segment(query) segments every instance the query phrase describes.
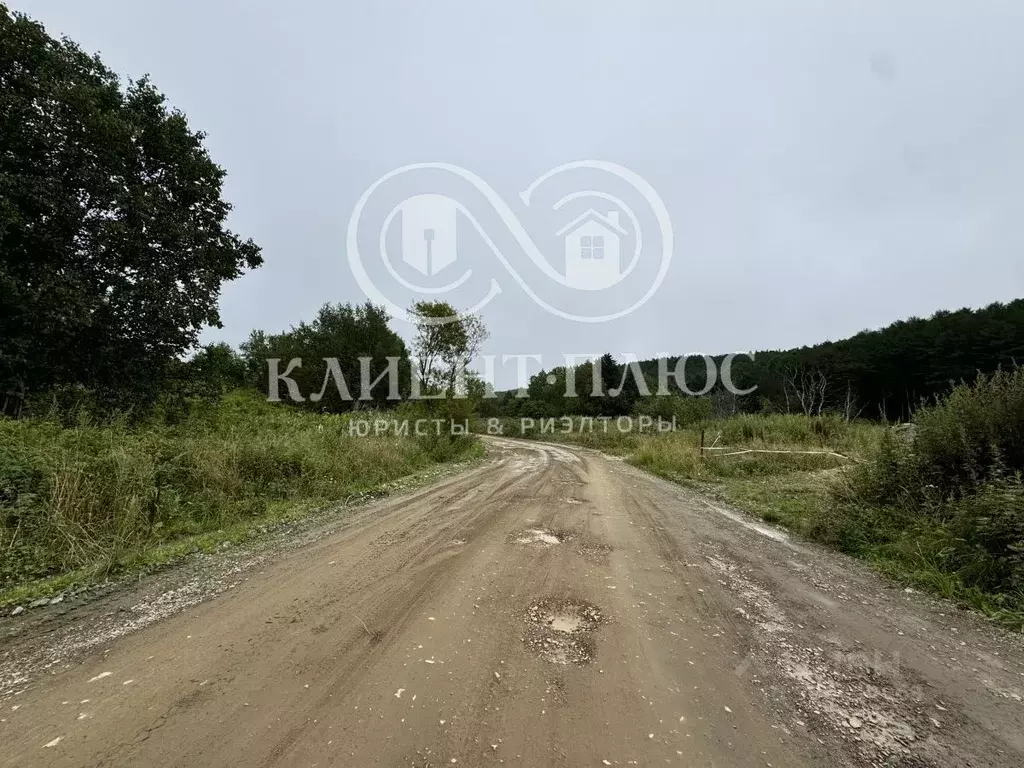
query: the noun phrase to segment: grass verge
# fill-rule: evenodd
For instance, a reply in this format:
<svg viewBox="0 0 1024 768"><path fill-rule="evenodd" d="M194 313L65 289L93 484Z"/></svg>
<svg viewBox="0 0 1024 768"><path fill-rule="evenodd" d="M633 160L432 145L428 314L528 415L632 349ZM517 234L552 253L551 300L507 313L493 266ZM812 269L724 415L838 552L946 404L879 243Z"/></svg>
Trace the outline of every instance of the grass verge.
<svg viewBox="0 0 1024 768"><path fill-rule="evenodd" d="M262 530L304 518L315 511L382 494L398 481L422 474L443 463L473 459L482 455L482 445L474 439L436 435L400 437L393 434L360 436L349 433L349 416L317 415L269 405L250 393L234 393L176 425L152 424L142 427L84 424L70 429L48 421L0 421L0 607L59 593L125 572L150 569L195 552L208 552L249 539Z"/></svg>

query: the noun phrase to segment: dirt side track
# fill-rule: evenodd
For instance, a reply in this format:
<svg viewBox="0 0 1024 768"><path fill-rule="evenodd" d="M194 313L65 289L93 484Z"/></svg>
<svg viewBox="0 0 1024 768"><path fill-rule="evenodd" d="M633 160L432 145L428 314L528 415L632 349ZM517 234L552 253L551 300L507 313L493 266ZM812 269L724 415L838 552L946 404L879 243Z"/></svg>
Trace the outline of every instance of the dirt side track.
<svg viewBox="0 0 1024 768"><path fill-rule="evenodd" d="M429 488L374 504L345 529L254 568L235 588L116 641L98 645L55 673L25 670L25 685L0 703L0 764L12 766L648 766L788 766L811 765L1014 766L1024 765L1024 642L977 617L886 584L848 559L799 543L615 460L558 446L493 440L494 460ZM42 657L50 635L27 633L8 643L5 658ZM87 610L75 615L74 632L92 632Z"/></svg>

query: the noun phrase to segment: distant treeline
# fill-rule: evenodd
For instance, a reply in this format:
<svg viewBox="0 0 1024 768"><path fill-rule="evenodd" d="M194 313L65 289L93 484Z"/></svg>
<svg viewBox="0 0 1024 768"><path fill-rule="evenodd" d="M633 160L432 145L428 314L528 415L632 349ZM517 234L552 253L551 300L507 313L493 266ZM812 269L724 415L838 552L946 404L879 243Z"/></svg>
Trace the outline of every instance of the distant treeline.
<svg viewBox="0 0 1024 768"><path fill-rule="evenodd" d="M543 371L531 379L527 398L515 398L515 392L501 392L498 398L484 404L487 415L548 417L566 414L617 415L638 411L655 412L668 416L679 410L697 417L745 412L819 413L836 412L848 418L863 417L905 422L921 403L950 392L954 384L1024 361L1024 298L1006 304L996 303L978 310L941 311L926 319L914 318L898 321L880 330L864 331L846 340L781 351L760 351L749 357L740 355L732 361L731 380L740 391L756 388L752 394L736 395L725 390L720 379L699 403L679 403L677 398L645 397L635 375L638 368L651 395L658 390L660 360L646 360L630 367L606 354L599 362L582 364L575 371L577 397L566 398L566 370ZM706 386L705 366L695 359L686 368L687 387L696 393ZM600 395L594 395L591 385L596 364ZM679 357L667 359L668 370L674 370ZM719 370L726 355L715 357Z"/></svg>

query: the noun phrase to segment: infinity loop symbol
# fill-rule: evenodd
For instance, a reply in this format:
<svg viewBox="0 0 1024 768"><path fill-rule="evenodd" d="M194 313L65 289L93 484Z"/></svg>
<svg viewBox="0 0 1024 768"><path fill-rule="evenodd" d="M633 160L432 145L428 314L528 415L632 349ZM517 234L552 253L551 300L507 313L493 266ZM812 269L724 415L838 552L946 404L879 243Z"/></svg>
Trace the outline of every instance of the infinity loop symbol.
<svg viewBox="0 0 1024 768"><path fill-rule="evenodd" d="M566 257L564 273L554 269L510 207L498 193L480 177L466 169L449 163L429 162L400 166L379 178L362 194L350 217L346 241L349 264L359 286L369 298L386 307L390 314L410 320L407 309L389 299L376 285L365 268L359 245L359 228L366 205L381 186L399 176L426 171L447 171L470 184L486 199L532 264L551 282L563 288L594 293L609 290L632 274L642 258L644 244L639 217L620 198L600 190L577 191L561 198L552 207L556 211L577 200L589 197L615 206L605 214L590 208L554 234L564 237ZM377 240L382 264L392 279L406 290L425 296L443 295L463 285L473 272L468 268L455 280L439 286L424 286L403 277L393 265L386 246L388 232L399 213L402 217L402 259L406 266L429 278L457 261L457 222L459 213L468 221L511 278L539 306L555 316L576 322L601 323L626 316L647 302L662 284L671 262L675 237L668 211L654 188L634 171L607 161L581 160L557 166L534 180L519 196L527 207L539 186L558 174L581 169L610 173L645 199L658 226L660 243L657 269L645 294L625 308L606 314L584 315L564 311L538 295L506 257L472 212L459 201L441 194L421 194L406 198L384 218ZM491 278L486 294L466 311L476 314L502 291L497 279ZM634 244L630 257L625 260L620 252L623 237L631 234ZM455 318L439 318L436 322L447 322ZM620 213L629 223L621 222Z"/></svg>

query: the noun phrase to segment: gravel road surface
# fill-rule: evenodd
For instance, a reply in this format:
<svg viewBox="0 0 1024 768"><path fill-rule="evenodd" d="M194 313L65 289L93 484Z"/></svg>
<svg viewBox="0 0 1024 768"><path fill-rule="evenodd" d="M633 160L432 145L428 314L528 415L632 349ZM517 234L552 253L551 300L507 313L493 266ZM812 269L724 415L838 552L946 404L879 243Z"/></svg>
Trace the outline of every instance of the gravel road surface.
<svg viewBox="0 0 1024 768"><path fill-rule="evenodd" d="M226 553L199 574L184 566L108 596L28 611L0 623L0 764L11 766L758 766L1024 766L1024 641L979 617L884 581L853 560L817 548L611 458L563 446L492 439L488 461L417 490L361 507L297 545Z"/></svg>

